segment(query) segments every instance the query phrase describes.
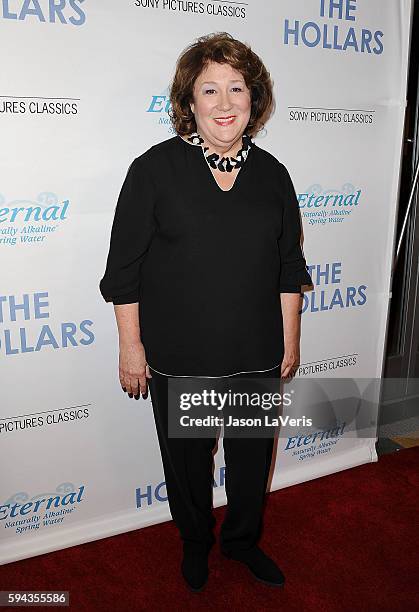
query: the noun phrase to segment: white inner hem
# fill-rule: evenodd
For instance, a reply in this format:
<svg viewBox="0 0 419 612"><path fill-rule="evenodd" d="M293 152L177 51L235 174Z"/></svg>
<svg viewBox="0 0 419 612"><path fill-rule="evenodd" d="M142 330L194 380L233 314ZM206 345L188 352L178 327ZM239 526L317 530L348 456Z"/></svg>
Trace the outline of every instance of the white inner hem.
<svg viewBox="0 0 419 612"><path fill-rule="evenodd" d="M162 375L172 377L177 377L200 378L219 378L230 377L239 374L257 372L263 372L272 370L279 366L281 362L276 365L270 368L263 370L242 371L226 375L216 376L193 375L176 375L164 373L156 369L148 363L149 368Z"/></svg>

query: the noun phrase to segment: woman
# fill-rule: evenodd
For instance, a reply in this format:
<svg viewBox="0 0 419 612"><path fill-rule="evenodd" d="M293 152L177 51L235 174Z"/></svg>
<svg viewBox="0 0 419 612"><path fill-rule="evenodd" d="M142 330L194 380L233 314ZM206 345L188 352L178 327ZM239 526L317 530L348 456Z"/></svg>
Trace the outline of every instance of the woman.
<svg viewBox="0 0 419 612"><path fill-rule="evenodd" d="M251 139L263 126L272 109L272 82L260 58L246 45L223 32L202 37L188 47L179 58L171 88L171 119L177 135L150 148L131 163L116 206L105 274L99 286L105 301L113 301L119 336L119 375L122 388L131 397L145 394L149 385L166 481L170 509L183 541L182 575L193 590L201 590L208 579L208 553L214 543L212 505L213 438L183 439L168 436L168 378L172 377L212 379L289 377L299 364L301 285L312 284L300 244L301 229L298 204L292 182L285 166ZM257 545L262 523L262 510L273 449L273 438L223 438L226 469L227 514L221 529L221 550L227 557L244 563L258 580L280 587L285 579L279 567Z"/></svg>

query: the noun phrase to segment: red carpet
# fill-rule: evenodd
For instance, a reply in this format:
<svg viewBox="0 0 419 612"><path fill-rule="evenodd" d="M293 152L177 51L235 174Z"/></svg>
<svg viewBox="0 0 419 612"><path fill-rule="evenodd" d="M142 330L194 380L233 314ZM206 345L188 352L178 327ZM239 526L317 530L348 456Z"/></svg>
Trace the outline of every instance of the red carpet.
<svg viewBox="0 0 419 612"><path fill-rule="evenodd" d="M418 515L419 447L384 455L376 464L369 464L268 494L262 547L277 560L288 580L283 590L269 587L255 581L245 567L223 558L215 546L210 557L210 579L204 592L195 595L187 590L179 573L180 549L177 532L172 522L158 525L22 561L0 566L0 589L33 590L70 590L70 609L79 610L124 611L149 610L223 610L228 608L233 611L276 610L307 612L362 612L419 610ZM215 510L218 527L224 514L224 507Z"/></svg>

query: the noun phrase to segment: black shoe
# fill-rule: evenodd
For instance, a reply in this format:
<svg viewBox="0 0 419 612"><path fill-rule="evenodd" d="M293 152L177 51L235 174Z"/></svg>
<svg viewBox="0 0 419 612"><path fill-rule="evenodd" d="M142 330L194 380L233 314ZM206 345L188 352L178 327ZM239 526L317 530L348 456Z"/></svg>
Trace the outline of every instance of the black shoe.
<svg viewBox="0 0 419 612"><path fill-rule="evenodd" d="M181 566L181 572L189 588L195 592L202 591L208 579L208 554L202 551L184 551Z"/></svg>
<svg viewBox="0 0 419 612"><path fill-rule="evenodd" d="M268 585L279 587L283 586L285 582L285 578L282 572L275 562L263 552L260 548L256 546L249 550L238 553L228 553L222 550L222 554L228 558L238 561L245 564L256 579Z"/></svg>

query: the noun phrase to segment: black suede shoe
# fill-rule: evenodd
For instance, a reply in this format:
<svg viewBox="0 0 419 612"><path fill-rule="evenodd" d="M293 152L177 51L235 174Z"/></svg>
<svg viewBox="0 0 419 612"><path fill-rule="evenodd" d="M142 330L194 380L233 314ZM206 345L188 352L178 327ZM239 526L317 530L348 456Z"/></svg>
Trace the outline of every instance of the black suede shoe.
<svg viewBox="0 0 419 612"><path fill-rule="evenodd" d="M268 585L279 587L283 586L285 582L285 578L282 572L275 562L263 552L260 548L256 546L249 550L238 553L228 553L222 550L222 554L228 558L238 561L245 564L256 579Z"/></svg>
<svg viewBox="0 0 419 612"><path fill-rule="evenodd" d="M183 554L183 559L181 565L181 572L187 584L192 591L197 592L202 591L208 579L208 554L202 551L189 551L185 550Z"/></svg>

